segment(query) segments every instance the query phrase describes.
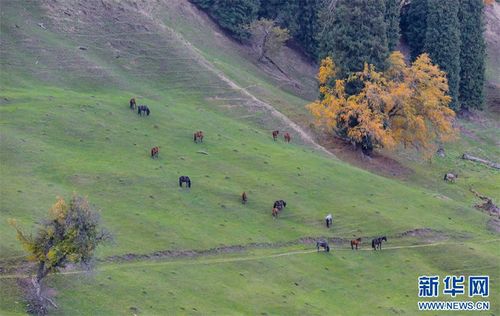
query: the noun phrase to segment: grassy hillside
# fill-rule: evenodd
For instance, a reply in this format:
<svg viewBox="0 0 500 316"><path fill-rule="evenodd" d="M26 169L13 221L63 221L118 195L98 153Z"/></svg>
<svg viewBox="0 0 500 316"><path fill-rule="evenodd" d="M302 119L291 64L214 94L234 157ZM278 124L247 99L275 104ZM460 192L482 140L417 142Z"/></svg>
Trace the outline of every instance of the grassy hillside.
<svg viewBox="0 0 500 316"><path fill-rule="evenodd" d="M70 3L1 1L0 152L1 169L0 204L0 266L10 273L0 273L0 315L24 314L21 291L14 275L26 273L12 267L24 265L24 254L6 220L12 217L31 230L59 195L84 194L100 210L105 225L114 233L115 243L99 249L97 271L89 276L71 270L48 279L60 308L53 313L62 315L259 314L319 315L360 314L416 313L417 276L423 274L490 274L492 294L500 292L498 234L488 229L489 217L473 208L464 184L451 185L435 180L403 181L375 175L328 156L294 133L292 144L271 141L270 129L292 130L290 123L254 101L250 94L276 107L298 124L309 121L304 109L314 85L310 71L290 68L291 77L301 88L278 84L284 80L268 69L257 66L241 47L218 34L211 23L183 1L167 1L154 5L93 1ZM468 171L484 193L498 197L498 173L479 166ZM134 96L152 109L151 117L140 117L128 109L128 99ZM377 254L369 250L367 237L389 235L388 250ZM320 237L333 238L334 251L330 254L316 253L312 241ZM269 211L275 199L284 199L289 203L279 220L273 220ZM363 251L352 253L346 242L356 236L364 237ZM188 174L194 183L191 189L179 189L176 178ZM194 144L191 132L201 129L206 133L204 144ZM333 230L325 229L322 217L331 212L335 218ZM149 159L149 148L160 145L160 160ZM499 299L491 295L492 313L500 313ZM249 203L243 206L238 199L243 190L249 194ZM494 143L485 147L493 159L499 150ZM454 161L444 160L438 164L442 170L453 167ZM169 250L177 255L152 255Z"/></svg>

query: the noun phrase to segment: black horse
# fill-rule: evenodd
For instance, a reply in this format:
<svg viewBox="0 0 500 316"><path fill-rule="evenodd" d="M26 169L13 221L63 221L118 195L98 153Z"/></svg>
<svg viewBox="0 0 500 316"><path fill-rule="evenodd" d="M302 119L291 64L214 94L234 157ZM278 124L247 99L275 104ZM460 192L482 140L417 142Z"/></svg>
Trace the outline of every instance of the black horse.
<svg viewBox="0 0 500 316"><path fill-rule="evenodd" d="M273 208L277 208L280 211L287 205L285 201L283 200L278 200L274 202Z"/></svg>
<svg viewBox="0 0 500 316"><path fill-rule="evenodd" d="M144 112L148 117L150 114L150 110L147 105L140 105L137 107L138 111L138 115L142 116Z"/></svg>
<svg viewBox="0 0 500 316"><path fill-rule="evenodd" d="M372 246L373 250L377 250L377 246L380 251L382 248L382 241L386 241L387 243L387 239L386 236L381 236L383 237L379 237L372 240Z"/></svg>
<svg viewBox="0 0 500 316"><path fill-rule="evenodd" d="M317 241L316 245L318 253L320 248L320 247L324 248L325 253L330 251L330 248L327 242L328 241L322 240L318 241Z"/></svg>
<svg viewBox="0 0 500 316"><path fill-rule="evenodd" d="M189 177L187 176L183 176L179 177L179 186L182 187L182 183L183 185L184 181L189 189L191 186L191 181Z"/></svg>

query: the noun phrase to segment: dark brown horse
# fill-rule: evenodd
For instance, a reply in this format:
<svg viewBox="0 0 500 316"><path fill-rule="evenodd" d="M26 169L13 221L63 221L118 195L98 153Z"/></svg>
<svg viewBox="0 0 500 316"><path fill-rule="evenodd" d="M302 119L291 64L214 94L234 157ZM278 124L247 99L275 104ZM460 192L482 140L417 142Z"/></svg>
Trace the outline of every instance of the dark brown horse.
<svg viewBox="0 0 500 316"><path fill-rule="evenodd" d="M193 135L194 142L198 142L199 139L201 143L202 142L203 142L204 135L202 131L196 131Z"/></svg>
<svg viewBox="0 0 500 316"><path fill-rule="evenodd" d="M131 98L129 102L130 108L131 110L135 110L136 108L136 102L135 98Z"/></svg>
<svg viewBox="0 0 500 316"><path fill-rule="evenodd" d="M276 141L279 134L279 130L276 130L272 132L273 140Z"/></svg>
<svg viewBox="0 0 500 316"><path fill-rule="evenodd" d="M361 243L361 238L358 238L354 240L351 240L351 247L354 251L354 247L357 251L358 249L358 247Z"/></svg>
<svg viewBox="0 0 500 316"><path fill-rule="evenodd" d="M241 196L242 204L246 204L247 200L247 196L246 192L243 192Z"/></svg>
<svg viewBox="0 0 500 316"><path fill-rule="evenodd" d="M152 148L151 151L151 158L156 159L154 158L158 158L159 154L159 151L160 147L158 146L156 146Z"/></svg>
<svg viewBox="0 0 500 316"><path fill-rule="evenodd" d="M287 131L284 135L284 138L285 142L289 143L291 141L291 137L289 133Z"/></svg>

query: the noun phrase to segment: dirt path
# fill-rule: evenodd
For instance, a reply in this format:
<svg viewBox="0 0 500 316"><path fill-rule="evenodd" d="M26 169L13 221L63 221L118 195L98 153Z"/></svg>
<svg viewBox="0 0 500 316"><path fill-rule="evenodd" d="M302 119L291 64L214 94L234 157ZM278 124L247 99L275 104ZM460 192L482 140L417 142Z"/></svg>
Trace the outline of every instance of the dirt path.
<svg viewBox="0 0 500 316"><path fill-rule="evenodd" d="M216 257L197 259L192 257L174 260L155 260L150 258L145 260L118 262L113 261L104 263L97 268L97 271L107 271L133 267L148 267L174 265L198 265L219 264L260 260L278 258L282 257L303 255L317 253L315 248L310 250L300 250L276 253L272 254L252 256L245 256L218 258ZM460 241L453 242L440 242L412 245L393 246L383 247L382 252L387 251L443 246L446 245L460 244ZM28 274L13 273L0 275L0 279L27 278L32 276ZM65 271L58 273L64 275L83 274L87 271L79 270L73 270L71 271ZM349 248L345 247L343 248L335 248L331 250L331 255L335 255L336 252L341 251L354 252ZM500 240L500 239L485 240L483 243L495 242ZM370 248L362 248L357 251L374 251Z"/></svg>
<svg viewBox="0 0 500 316"><path fill-rule="evenodd" d="M155 21L157 26L175 36L179 41L183 43L192 54L196 61L202 66L216 75L219 79L225 83L231 88L239 92L244 96L248 98L250 102L245 102L245 106L251 106L257 108L266 109L272 115L281 121L299 135L299 136L303 142L324 153L331 157L336 158L334 154L316 142L312 136L310 135L297 124L288 118L288 117L277 110L270 104L259 99L245 88L239 85L228 77L220 70L205 58L200 50L183 37L183 36L168 26L160 19L156 18L153 12L149 12L142 9L137 12Z"/></svg>

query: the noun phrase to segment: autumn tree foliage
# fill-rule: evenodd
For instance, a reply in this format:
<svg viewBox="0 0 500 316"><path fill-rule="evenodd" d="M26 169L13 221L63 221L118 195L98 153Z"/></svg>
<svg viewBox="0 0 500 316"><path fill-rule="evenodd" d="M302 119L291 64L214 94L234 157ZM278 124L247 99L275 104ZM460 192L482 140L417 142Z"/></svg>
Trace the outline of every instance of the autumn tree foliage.
<svg viewBox="0 0 500 316"><path fill-rule="evenodd" d="M321 99L307 106L315 118L318 125L352 142L366 154L370 154L375 148L395 149L400 145L413 148L426 155L434 152L437 143L454 139L458 133L453 126L455 114L448 106L451 101L448 91L446 74L433 64L427 54L422 54L409 67L405 63L403 55L399 52L394 52L389 56L388 69L384 72L378 72L374 66L365 63L363 70L351 74L348 78L333 80L338 72L333 58L327 57L321 62L318 77ZM362 82L362 90L354 94L349 94L345 86L352 81Z"/></svg>
<svg viewBox="0 0 500 316"><path fill-rule="evenodd" d="M262 18L251 23L248 27L251 37L250 37L252 44L256 47L259 52L259 62L265 58L269 59L278 52L282 48L284 44L290 37L288 30L282 28L277 25L274 20Z"/></svg>
<svg viewBox="0 0 500 316"><path fill-rule="evenodd" d="M91 208L87 199L74 195L68 204L63 198L59 198L49 211L48 218L42 222L35 236L23 232L14 219L9 222L16 230L18 239L29 254L28 259L36 264L36 274L32 281L37 293L39 309L35 312L43 314L45 309L44 298L41 293L41 281L50 273L57 272L69 263L73 263L88 266L93 258L95 249L103 242L110 238L109 233L99 227L100 223L98 214Z"/></svg>

